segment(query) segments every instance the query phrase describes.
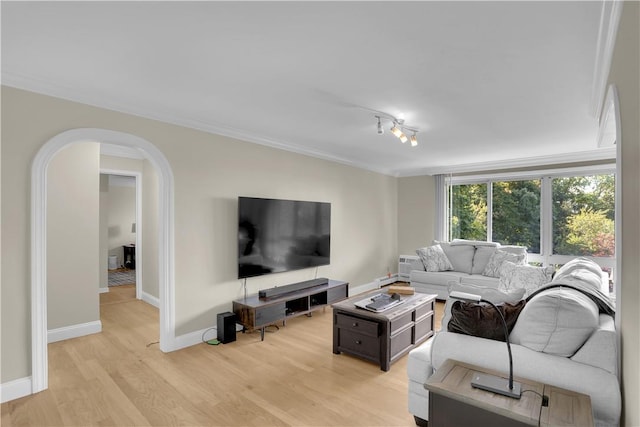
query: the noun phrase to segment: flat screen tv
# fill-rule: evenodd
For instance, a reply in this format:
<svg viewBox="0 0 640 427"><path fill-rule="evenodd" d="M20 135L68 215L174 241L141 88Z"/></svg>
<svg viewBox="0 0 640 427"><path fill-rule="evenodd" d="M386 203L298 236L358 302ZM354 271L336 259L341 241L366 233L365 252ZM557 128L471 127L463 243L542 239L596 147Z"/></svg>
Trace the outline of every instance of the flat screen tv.
<svg viewBox="0 0 640 427"><path fill-rule="evenodd" d="M331 204L322 202L298 201L245 197L238 197L238 279L325 265L330 263Z"/></svg>

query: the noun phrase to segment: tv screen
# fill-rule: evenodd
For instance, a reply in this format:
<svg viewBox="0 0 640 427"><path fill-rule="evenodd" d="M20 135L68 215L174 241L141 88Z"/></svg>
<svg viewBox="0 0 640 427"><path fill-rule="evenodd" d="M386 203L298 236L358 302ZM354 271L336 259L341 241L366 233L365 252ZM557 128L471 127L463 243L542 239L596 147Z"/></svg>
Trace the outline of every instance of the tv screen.
<svg viewBox="0 0 640 427"><path fill-rule="evenodd" d="M238 279L325 265L330 264L330 244L331 204L322 202L297 201L246 197L238 197Z"/></svg>

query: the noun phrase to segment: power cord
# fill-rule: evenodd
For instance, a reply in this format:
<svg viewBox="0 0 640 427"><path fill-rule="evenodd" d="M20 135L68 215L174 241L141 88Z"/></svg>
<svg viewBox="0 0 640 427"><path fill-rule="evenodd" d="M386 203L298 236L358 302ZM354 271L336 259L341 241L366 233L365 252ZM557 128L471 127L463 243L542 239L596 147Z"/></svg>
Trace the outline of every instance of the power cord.
<svg viewBox="0 0 640 427"><path fill-rule="evenodd" d="M203 333L201 338L202 342L211 345L216 345L220 344L220 341L214 338L213 339L205 340L205 336L209 331L216 330L216 334L217 332L217 327L213 327L206 329Z"/></svg>
<svg viewBox="0 0 640 427"><path fill-rule="evenodd" d="M541 423L541 419L540 421L542 409L543 407L547 407L549 404L549 400L548 396L544 395L541 394L534 390L523 390L522 393L529 392L539 396L541 399L541 403L539 411L538 422L538 427L540 427Z"/></svg>

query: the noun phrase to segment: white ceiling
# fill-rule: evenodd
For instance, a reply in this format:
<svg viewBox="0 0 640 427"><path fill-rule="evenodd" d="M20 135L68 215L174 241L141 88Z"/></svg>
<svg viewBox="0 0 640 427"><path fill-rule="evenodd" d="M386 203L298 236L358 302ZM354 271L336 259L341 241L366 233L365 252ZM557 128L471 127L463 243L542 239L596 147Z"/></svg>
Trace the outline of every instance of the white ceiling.
<svg viewBox="0 0 640 427"><path fill-rule="evenodd" d="M540 2L19 2L2 2L2 80L3 84L295 151L397 176L454 171L609 157L611 149L597 149L598 122L593 104L603 94L594 92L602 1ZM418 128L419 147L403 144L388 131L378 136L373 110L404 117L407 125Z"/></svg>

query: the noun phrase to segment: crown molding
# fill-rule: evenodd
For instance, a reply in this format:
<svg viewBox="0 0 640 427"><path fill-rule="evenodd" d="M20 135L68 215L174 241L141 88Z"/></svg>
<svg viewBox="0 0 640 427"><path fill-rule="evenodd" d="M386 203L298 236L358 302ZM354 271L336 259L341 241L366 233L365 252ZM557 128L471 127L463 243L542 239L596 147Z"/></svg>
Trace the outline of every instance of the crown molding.
<svg viewBox="0 0 640 427"><path fill-rule="evenodd" d="M419 168L394 170L389 168L376 168L364 162L354 161L316 150L298 147L288 143L257 135L241 130L216 124L212 124L177 116L168 112L153 111L137 106L110 102L101 97L77 93L74 89L51 84L42 79L2 72L3 85L96 107L201 131L299 154L333 162L393 177L405 177L446 173L458 173L540 166L563 163L571 163L615 158L615 150L602 148L597 150L499 161ZM123 157L130 157L136 153L130 150L126 151L111 151L112 155Z"/></svg>
<svg viewBox="0 0 640 427"><path fill-rule="evenodd" d="M616 159L616 147L607 147L588 151L522 158L509 159L505 160L476 163L454 164L447 166L441 166L422 168L404 171L397 171L396 176L403 177L430 175L462 173L503 170L536 167L547 167L551 165L568 164L604 160Z"/></svg>
<svg viewBox="0 0 640 427"><path fill-rule="evenodd" d="M102 96L95 96L79 93L73 88L50 83L40 78L2 71L2 85L84 104L117 112L136 116L235 139L312 157L387 175L396 176L392 170L385 168L376 168L366 163L354 161L327 153L322 151L299 147L289 143L258 135L242 130L218 124L205 123L201 121L177 116L171 112L149 109L135 105L111 102ZM113 151L115 156L136 158L122 151Z"/></svg>
<svg viewBox="0 0 640 427"><path fill-rule="evenodd" d="M607 83L613 55L617 33L623 6L623 1L619 0L603 1L598 36L592 90L590 104L590 112L594 118L600 118L603 106L603 102L607 87Z"/></svg>

